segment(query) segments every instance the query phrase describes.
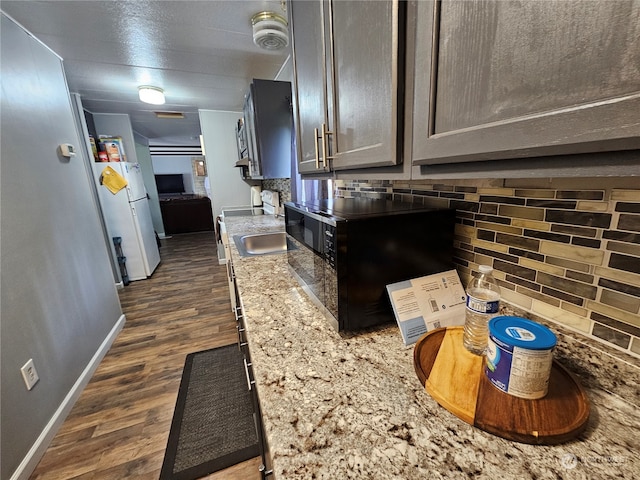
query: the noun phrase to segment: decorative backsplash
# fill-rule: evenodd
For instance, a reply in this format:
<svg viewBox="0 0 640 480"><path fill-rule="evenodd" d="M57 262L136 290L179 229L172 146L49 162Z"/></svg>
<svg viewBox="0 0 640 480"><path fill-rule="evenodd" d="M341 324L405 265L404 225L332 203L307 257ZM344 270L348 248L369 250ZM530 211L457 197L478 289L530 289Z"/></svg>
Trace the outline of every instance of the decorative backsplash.
<svg viewBox="0 0 640 480"><path fill-rule="evenodd" d="M287 178L283 178L281 179L268 179L262 180L262 189L267 190L276 191L280 193L280 200L282 204L287 201L291 201L291 180Z"/></svg>
<svg viewBox="0 0 640 480"><path fill-rule="evenodd" d="M541 317L553 320L636 356L640 356L640 190L628 179L618 182L614 179L559 180L555 179L517 180L464 180L439 183L424 181L336 181L335 196L385 198L456 209L455 264L464 284L480 264L491 264L502 289L502 297L505 301ZM591 188L581 188L586 182Z"/></svg>

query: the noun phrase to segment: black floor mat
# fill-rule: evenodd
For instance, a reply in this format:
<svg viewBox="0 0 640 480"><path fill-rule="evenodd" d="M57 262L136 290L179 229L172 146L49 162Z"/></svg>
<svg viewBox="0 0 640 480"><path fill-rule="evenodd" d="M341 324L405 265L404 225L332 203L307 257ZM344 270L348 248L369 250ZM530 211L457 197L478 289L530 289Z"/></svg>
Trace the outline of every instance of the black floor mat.
<svg viewBox="0 0 640 480"><path fill-rule="evenodd" d="M187 355L161 472L160 480L193 480L259 455L258 441L254 419L252 399L248 390L242 354L235 344Z"/></svg>

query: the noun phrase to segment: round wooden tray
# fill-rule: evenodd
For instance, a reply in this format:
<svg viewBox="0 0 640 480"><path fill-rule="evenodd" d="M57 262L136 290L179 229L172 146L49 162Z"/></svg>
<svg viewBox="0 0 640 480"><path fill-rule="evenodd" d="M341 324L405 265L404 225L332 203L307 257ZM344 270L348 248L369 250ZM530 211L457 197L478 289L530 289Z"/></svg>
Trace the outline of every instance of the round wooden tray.
<svg viewBox="0 0 640 480"><path fill-rule="evenodd" d="M463 326L436 329L426 334L419 339L414 348L414 366L419 379L429 393L439 404L464 421L485 431L507 439L530 444L558 444L574 438L586 427L589 416L589 403L584 391L572 374L554 360L551 372L548 393L544 398L535 400L524 399L507 394L492 385L484 373L484 357L471 354L462 344Z"/></svg>

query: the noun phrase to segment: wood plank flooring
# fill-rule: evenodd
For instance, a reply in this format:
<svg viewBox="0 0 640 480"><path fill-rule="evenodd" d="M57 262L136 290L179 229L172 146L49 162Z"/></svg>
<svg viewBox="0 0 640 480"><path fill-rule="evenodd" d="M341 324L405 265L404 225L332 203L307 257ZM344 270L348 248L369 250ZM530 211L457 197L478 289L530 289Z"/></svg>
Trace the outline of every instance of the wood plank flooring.
<svg viewBox="0 0 640 480"><path fill-rule="evenodd" d="M178 235L162 240L161 263L150 279L133 282L118 293L127 320L124 327L73 408L30 478L40 480L158 479L161 467L186 354L236 342L236 322L230 308L225 266L218 264L215 240L212 232ZM259 480L260 459L256 458L206 477L211 480Z"/></svg>

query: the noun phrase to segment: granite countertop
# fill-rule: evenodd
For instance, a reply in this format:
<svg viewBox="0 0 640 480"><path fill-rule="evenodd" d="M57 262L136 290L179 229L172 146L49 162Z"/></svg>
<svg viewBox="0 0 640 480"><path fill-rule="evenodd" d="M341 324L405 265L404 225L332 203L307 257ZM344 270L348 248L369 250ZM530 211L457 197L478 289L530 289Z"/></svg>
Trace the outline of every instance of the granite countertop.
<svg viewBox="0 0 640 480"><path fill-rule="evenodd" d="M356 333L336 333L291 275L285 253L242 258L231 240L232 259L244 310L249 344L273 470L276 479L391 479L458 478L579 479L637 478L640 467L640 360L615 351L556 324L548 324L559 337L555 358L572 372L585 388L591 404L591 415L586 430L575 439L557 446L535 446L505 440L465 423L436 403L419 382L413 367L413 347L404 347L398 327L394 324ZM269 215L225 218L225 225L230 237L240 234L285 230L283 220Z"/></svg>

